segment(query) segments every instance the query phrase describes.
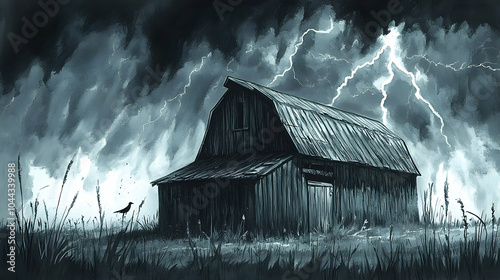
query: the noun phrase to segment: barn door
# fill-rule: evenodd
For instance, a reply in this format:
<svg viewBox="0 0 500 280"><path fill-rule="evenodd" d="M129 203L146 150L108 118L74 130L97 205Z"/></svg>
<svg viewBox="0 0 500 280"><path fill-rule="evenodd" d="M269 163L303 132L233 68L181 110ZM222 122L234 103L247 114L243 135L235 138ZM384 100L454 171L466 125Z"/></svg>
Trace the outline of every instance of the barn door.
<svg viewBox="0 0 500 280"><path fill-rule="evenodd" d="M308 180L308 198L309 196L308 210L310 231L313 232L317 231L322 232L327 232L331 230L333 226L333 213L334 209L332 193L333 191L333 185L329 183Z"/></svg>

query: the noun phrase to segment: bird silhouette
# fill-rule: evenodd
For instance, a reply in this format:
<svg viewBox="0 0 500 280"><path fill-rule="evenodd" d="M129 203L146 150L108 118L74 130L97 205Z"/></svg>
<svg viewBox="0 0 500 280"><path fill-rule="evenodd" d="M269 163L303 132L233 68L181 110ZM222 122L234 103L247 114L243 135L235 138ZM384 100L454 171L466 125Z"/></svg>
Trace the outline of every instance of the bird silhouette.
<svg viewBox="0 0 500 280"><path fill-rule="evenodd" d="M134 202L129 202L127 206L124 208L120 210L113 212L114 213L121 213L122 215L122 219L126 213L130 210L131 206L133 203Z"/></svg>

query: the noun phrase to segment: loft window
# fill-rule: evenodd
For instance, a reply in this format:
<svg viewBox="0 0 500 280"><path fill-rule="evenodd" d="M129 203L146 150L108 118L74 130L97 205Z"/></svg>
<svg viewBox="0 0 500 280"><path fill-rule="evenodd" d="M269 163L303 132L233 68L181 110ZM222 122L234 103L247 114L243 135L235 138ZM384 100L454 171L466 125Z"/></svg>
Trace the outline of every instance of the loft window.
<svg viewBox="0 0 500 280"><path fill-rule="evenodd" d="M246 124L246 120L245 119L246 115L244 111L244 103L242 102L238 102L236 108L236 118L235 129L244 129Z"/></svg>

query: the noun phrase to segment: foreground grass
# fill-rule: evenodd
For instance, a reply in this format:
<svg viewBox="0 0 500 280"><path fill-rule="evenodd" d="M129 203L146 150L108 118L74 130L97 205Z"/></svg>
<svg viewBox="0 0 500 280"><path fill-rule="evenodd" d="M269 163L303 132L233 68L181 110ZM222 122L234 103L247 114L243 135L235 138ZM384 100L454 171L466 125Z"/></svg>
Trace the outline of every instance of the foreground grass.
<svg viewBox="0 0 500 280"><path fill-rule="evenodd" d="M198 238L179 240L164 240L155 231L130 230L129 226L125 225L119 232L113 232L108 228L99 240L98 231L86 230L87 238L83 238L83 231L63 234L58 244L66 245L61 252L67 252L57 258L50 258L55 252L43 255L43 244L51 235L44 232L34 234L33 247L20 251L16 275L18 279L99 279L305 279L500 279L499 247L490 243L496 243L498 239L496 230L493 236L479 238L479 228L473 227L469 228L470 237L466 244L461 235L464 229L451 229L451 239L442 229L436 230L420 231L412 238L392 236L391 229L384 229L372 235L367 231L341 236L330 234L301 238L255 240L238 243L220 239Z"/></svg>
<svg viewBox="0 0 500 280"><path fill-rule="evenodd" d="M118 225L109 225L104 222L105 214L101 207L99 187L96 187L96 196L99 208L99 219L73 221L66 219L77 198L76 194L71 204L58 216L59 201L54 218L50 217L44 204L45 217L39 217L39 202L31 203L29 216L19 213L17 224L17 256L15 277L2 266L0 279L232 279L500 279L500 251L498 227L493 204L490 218L480 217L466 210L461 200L463 219L452 225L442 218L436 221L433 208L427 201L432 201L429 191L423 198L424 222L411 228L367 228L363 225L338 226L331 233L271 238L254 237L251 241L246 234L221 231L178 240L166 239L158 232L155 218L138 220L141 204L137 213L133 213ZM2 263L6 264L7 245L4 241L2 248ZM61 188L62 193L68 172L71 167L70 161ZM445 201L446 215L449 201ZM474 220L467 219L468 212Z"/></svg>

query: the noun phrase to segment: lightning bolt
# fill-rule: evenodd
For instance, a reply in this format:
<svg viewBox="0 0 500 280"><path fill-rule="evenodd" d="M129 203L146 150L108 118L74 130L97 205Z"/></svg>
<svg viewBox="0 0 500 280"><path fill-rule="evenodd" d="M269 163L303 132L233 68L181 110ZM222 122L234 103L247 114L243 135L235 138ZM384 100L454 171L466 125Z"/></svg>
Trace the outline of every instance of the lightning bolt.
<svg viewBox="0 0 500 280"><path fill-rule="evenodd" d="M329 33L334 29L333 20L330 16L330 26L328 29L324 30L319 30L313 29L311 28L306 30L300 37L299 41L295 44L294 48L295 48L293 53L289 56L289 61L290 65L280 74L276 75L273 79L267 86L271 86L278 78L282 78L288 71L292 70L293 66L293 57L297 54L298 50L300 47L304 42L304 38L308 33L313 32L319 34L327 34Z"/></svg>
<svg viewBox="0 0 500 280"><path fill-rule="evenodd" d="M350 64L351 63L347 60L343 58L338 58L335 56L328 54L318 53L320 54L315 54L309 50L306 51L315 59L321 61L319 62L324 62L328 60L332 60L336 62L344 62L348 64ZM301 82L297 76L294 68L290 69L293 73L293 77L301 86L313 88L316 85L312 84L305 84ZM328 79L328 74L325 74L327 75L323 77L318 79L317 81L321 81L324 80L328 81L331 87L333 87ZM308 80L306 80L306 82L311 82Z"/></svg>
<svg viewBox="0 0 500 280"><path fill-rule="evenodd" d="M184 86L183 91L183 92L179 94L174 97L167 100L169 102L177 99L180 102L181 97L185 95L187 93L187 89L190 87L192 80L192 75L198 72L203 68L205 59L210 58L212 54L211 52L204 56L202 58L200 64L198 68L195 68L189 73L188 78L188 83Z"/></svg>
<svg viewBox="0 0 500 280"><path fill-rule="evenodd" d="M341 94L341 90L346 86L349 81L349 80L353 79L356 74L359 70L372 65L377 61L389 46L388 45L384 45L376 54L371 60L364 63L360 65L358 65L352 70L350 75L345 77L343 83L336 89L337 93L335 97L331 100L330 106L332 106L336 100L337 99L339 98Z"/></svg>
<svg viewBox="0 0 500 280"><path fill-rule="evenodd" d="M487 61L477 64L473 64L465 65L468 63L464 62L459 67L455 67L458 61L451 63L444 63L439 61L435 61L427 57L427 55L417 55L407 56L406 55L406 59L411 59L418 58L422 59L426 61L430 64L436 67L441 66L452 70L456 72L467 69L476 68L482 68L496 72L496 71L500 71L500 68L494 68L490 65L500 65L498 63ZM478 46L477 50L488 49L493 49L498 51L498 48L490 47L485 47L486 43L491 42L491 38L487 38L480 46Z"/></svg>
<svg viewBox="0 0 500 280"><path fill-rule="evenodd" d="M479 64L474 64L466 65L466 63L465 62L460 65L460 67L455 67L455 66L458 62L459 61L448 64L442 62L438 62L430 59L425 55L414 55L410 56L406 56L407 59L412 59L416 57L423 59L436 67L441 66L452 70L456 72L467 69L476 68L482 68L490 70L496 72L496 71L500 71L500 68L494 68L490 65L498 64L499 63L487 62L483 62Z"/></svg>
<svg viewBox="0 0 500 280"><path fill-rule="evenodd" d="M113 58L115 54L117 48L115 44L116 38L114 41L113 39L112 49L112 53L109 57L108 62L109 65L112 65L111 60L112 56Z"/></svg>
<svg viewBox="0 0 500 280"><path fill-rule="evenodd" d="M444 138L447 145L451 147L448 141L448 137L444 134L443 130L445 125L444 120L440 114L436 111L432 104L421 95L421 90L417 83L415 74L407 70L400 58L401 54L397 54L395 50L400 50L400 43L398 39L400 35L399 31L395 28L392 28L389 34L384 37L385 45L390 47L389 57L389 61L387 65L387 68L390 74L389 78L383 83L382 88L383 99L381 101L380 106L383 112L383 123L386 124L387 122L387 110L384 105L387 98L387 93L384 87L393 81L394 74L392 66L394 66L406 75L411 78L411 83L415 90L415 94L416 99L426 104L433 114L433 115L439 119L441 124L440 129L440 133Z"/></svg>
<svg viewBox="0 0 500 280"><path fill-rule="evenodd" d="M311 86L307 86L309 85L304 84L300 81L296 75L296 73L294 69L292 69L293 77L301 86L306 87L313 87Z"/></svg>
<svg viewBox="0 0 500 280"><path fill-rule="evenodd" d="M369 89L371 88L367 88L361 92L357 94L352 95L353 98L357 97L361 95L363 95L371 90ZM374 93L371 93L371 95L374 95Z"/></svg>
<svg viewBox="0 0 500 280"><path fill-rule="evenodd" d="M387 91L386 90L386 86L390 84L392 82L395 75L392 68L393 63L392 58L387 65L387 69L389 73L389 76L387 80L382 83L381 88L381 92L383 96L380 103L380 107L382 111L383 114L382 119L383 124L387 124L387 115L388 111L386 107L385 108L385 103L388 97Z"/></svg>
<svg viewBox="0 0 500 280"><path fill-rule="evenodd" d="M479 64L476 64L470 65L466 67L467 69L474 68L484 68L493 71L500 71L500 68L494 68L488 65L484 65L487 64L495 64L497 63L487 62L483 62Z"/></svg>
<svg viewBox="0 0 500 280"><path fill-rule="evenodd" d="M333 105L340 95L341 91L356 74L359 70L372 65L381 58L382 54L388 50L389 50L388 55L387 70L389 75L381 85L380 90L383 97L380 103L380 107L383 115L382 120L384 124L387 124L387 116L388 110L385 105L388 95L386 88L393 80L395 75L394 71L394 67L396 68L410 78L411 84L415 90L415 98L426 105L435 117L439 119L441 124L440 128L440 132L448 146L451 147L448 141L448 137L443 132L445 124L442 116L438 113L430 102L421 95L421 90L417 83L417 80L415 74L407 70L400 58L401 56L401 52L400 41L398 40L400 33L397 29L393 27L388 34L382 37L382 46L371 60L357 66L352 70L350 75L346 77L341 85L337 89L337 93L330 105Z"/></svg>
<svg viewBox="0 0 500 280"><path fill-rule="evenodd" d="M308 51L311 55L314 58L323 61L327 60L331 60L339 62L344 62L349 64L350 62L347 60L342 58L338 58L329 54L324 54L320 53L316 55L310 51Z"/></svg>
<svg viewBox="0 0 500 280"><path fill-rule="evenodd" d="M236 58L232 58L227 64L226 67L226 71L229 72L235 72L229 68L229 66L235 59Z"/></svg>
<svg viewBox="0 0 500 280"><path fill-rule="evenodd" d="M152 124L153 123L157 121L162 117L163 113L163 112L166 108L167 105L167 101L164 101L164 105L163 106L159 111L159 115L156 119L152 120L151 119L147 122L144 125L143 123L143 127L142 132L144 132L146 125Z"/></svg>
<svg viewBox="0 0 500 280"><path fill-rule="evenodd" d="M248 49L244 52L247 54L254 51L254 46L252 44L248 44Z"/></svg>
<svg viewBox="0 0 500 280"><path fill-rule="evenodd" d="M165 110L168 103L169 102L176 100L182 105L181 100L181 99L187 92L187 91L191 84L193 74L194 74L200 71L203 67L206 59L211 57L212 53L211 52L201 58L201 61L199 66L194 68L189 74L188 77L188 82L183 88L183 92L182 92L171 98L166 100L164 103L163 107L161 108L159 112L159 116L155 119L154 120L150 120L144 124L143 123L143 127L142 132L144 132L146 126L152 124L160 119L163 115L163 111Z"/></svg>

